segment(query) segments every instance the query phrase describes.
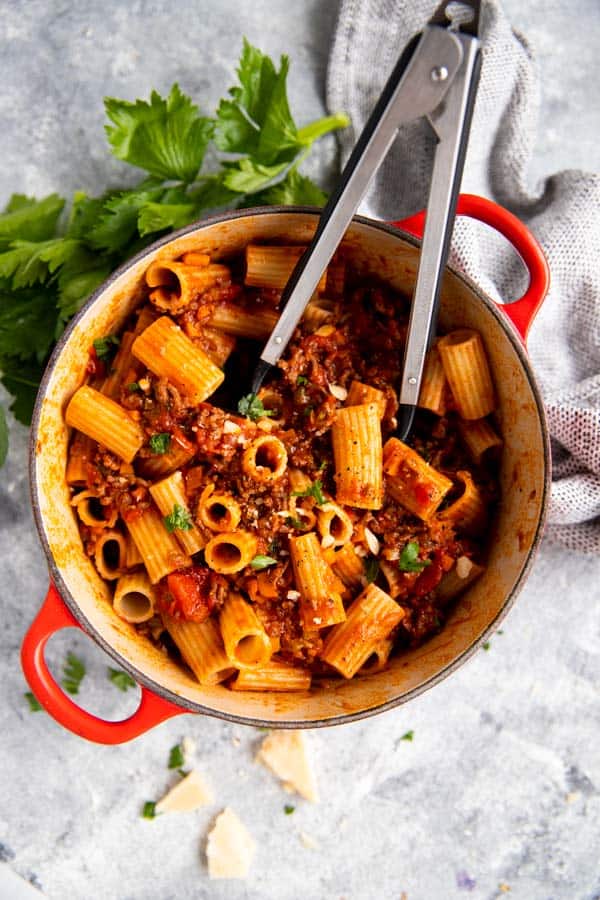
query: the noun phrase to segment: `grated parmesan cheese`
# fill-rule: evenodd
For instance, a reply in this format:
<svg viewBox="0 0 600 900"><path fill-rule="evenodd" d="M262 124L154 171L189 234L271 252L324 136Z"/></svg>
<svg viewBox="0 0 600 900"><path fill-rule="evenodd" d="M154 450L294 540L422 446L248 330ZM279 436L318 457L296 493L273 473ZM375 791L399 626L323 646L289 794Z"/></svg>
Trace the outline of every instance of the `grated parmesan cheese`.
<svg viewBox="0 0 600 900"><path fill-rule="evenodd" d="M378 539L374 533L366 526L364 529L364 534L365 540L370 551L374 556L378 556L380 549L380 543Z"/></svg>
<svg viewBox="0 0 600 900"><path fill-rule="evenodd" d="M345 401L348 395L348 391L340 385L334 384L329 384L328 386L331 394L337 399L341 401Z"/></svg>
<svg viewBox="0 0 600 900"><path fill-rule="evenodd" d="M468 577L473 567L473 564L469 558L465 556L462 556L457 559L456 566L456 573L460 579L464 579Z"/></svg>

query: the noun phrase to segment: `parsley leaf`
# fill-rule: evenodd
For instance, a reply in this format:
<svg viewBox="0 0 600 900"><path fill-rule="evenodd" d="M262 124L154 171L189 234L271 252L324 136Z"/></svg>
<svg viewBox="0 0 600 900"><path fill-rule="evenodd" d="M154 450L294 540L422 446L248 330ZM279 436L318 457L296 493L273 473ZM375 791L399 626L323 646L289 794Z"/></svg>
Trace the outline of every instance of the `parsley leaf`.
<svg viewBox="0 0 600 900"><path fill-rule="evenodd" d="M292 492L291 496L303 498L309 497L313 497L318 505L322 505L327 502L325 497L322 492L323 485L320 479L318 479L303 491L296 491Z"/></svg>
<svg viewBox="0 0 600 900"><path fill-rule="evenodd" d="M250 393L239 400L238 405L238 410L240 414L254 421L262 417L266 417L273 416L273 411L265 409L261 400L255 393Z"/></svg>
<svg viewBox="0 0 600 900"><path fill-rule="evenodd" d="M141 236L167 229L178 229L192 222L197 216L198 211L195 203L163 204L156 202L148 202L141 207L137 220L137 226Z"/></svg>
<svg viewBox="0 0 600 900"><path fill-rule="evenodd" d="M265 555L260 555L260 554L251 559L250 565L254 570L259 571L265 569L269 567L277 564L277 560L272 557Z"/></svg>
<svg viewBox="0 0 600 900"><path fill-rule="evenodd" d="M487 641L483 643L482 648L485 651L489 651L491 644L489 641Z"/></svg>
<svg viewBox="0 0 600 900"><path fill-rule="evenodd" d="M176 503L174 504L172 512L163 519L166 529L170 534L176 530L187 531L193 529L193 523L189 511L184 507Z"/></svg>
<svg viewBox="0 0 600 900"><path fill-rule="evenodd" d="M142 388L138 382L132 382L127 384L127 391L130 393L135 393L142 392Z"/></svg>
<svg viewBox="0 0 600 900"><path fill-rule="evenodd" d="M299 530L303 531L307 530L306 525L300 518L288 516L285 520L285 524Z"/></svg>
<svg viewBox="0 0 600 900"><path fill-rule="evenodd" d="M138 235L138 219L145 205L160 198L164 192L164 188L153 181L149 178L135 189L115 193L104 202L102 209L93 227L89 230L88 241L95 248L109 252L117 252L126 250L125 256L129 255L129 249Z"/></svg>
<svg viewBox="0 0 600 900"><path fill-rule="evenodd" d="M78 695L80 685L86 673L86 669L84 664L74 653L70 652L67 655L67 660L63 667L63 673L62 684L66 691L73 695Z"/></svg>
<svg viewBox="0 0 600 900"><path fill-rule="evenodd" d="M116 351L120 343L120 338L116 335L111 334L94 340L93 343L94 349L98 358L99 359L106 363L110 361Z"/></svg>
<svg viewBox="0 0 600 900"><path fill-rule="evenodd" d="M0 408L0 467L3 465L6 459L8 451L8 427L4 410L1 406Z"/></svg>
<svg viewBox="0 0 600 900"><path fill-rule="evenodd" d="M36 242L50 239L54 234L58 219L64 206L64 199L53 193L40 201L21 195L15 194L11 198L6 208L0 216L0 248L6 247L15 240L24 240Z"/></svg>
<svg viewBox="0 0 600 900"><path fill-rule="evenodd" d="M300 375L299 375L296 380L296 386L300 386L304 385L308 383L308 381L307 377Z"/></svg>
<svg viewBox="0 0 600 900"><path fill-rule="evenodd" d="M286 815L290 815L293 814L295 810L295 806L286 804L284 807L284 811Z"/></svg>
<svg viewBox="0 0 600 900"><path fill-rule="evenodd" d="M307 205L323 207L327 200L327 195L309 178L300 174L294 166L289 170L284 179L271 186L252 198L254 203L262 205Z"/></svg>
<svg viewBox="0 0 600 900"><path fill-rule="evenodd" d="M400 740L412 742L413 740L414 734L414 730L410 730L406 732L401 736Z"/></svg>
<svg viewBox="0 0 600 900"><path fill-rule="evenodd" d="M367 584L370 584L375 581L379 572L380 566L379 560L374 557L369 557L364 560L365 574Z"/></svg>
<svg viewBox="0 0 600 900"><path fill-rule="evenodd" d="M150 436L149 445L153 454L160 455L165 454L170 448L171 437L170 433L156 433Z"/></svg>
<svg viewBox="0 0 600 900"><path fill-rule="evenodd" d="M178 743L171 748L169 756L168 765L168 769L181 769L185 762L183 749L180 743Z"/></svg>
<svg viewBox="0 0 600 900"><path fill-rule="evenodd" d="M115 669L109 667L107 670L109 680L121 691L126 692L130 688L136 687L136 682L127 672Z"/></svg>
<svg viewBox="0 0 600 900"><path fill-rule="evenodd" d="M0 254L0 278L11 279L13 289L28 287L38 282L44 282L75 252L79 245L78 241L67 239L57 238L40 242L17 240L12 242L9 249Z"/></svg>
<svg viewBox="0 0 600 900"><path fill-rule="evenodd" d="M143 806L141 815L143 818L152 819L156 817L156 801L146 801Z"/></svg>
<svg viewBox="0 0 600 900"><path fill-rule="evenodd" d="M163 99L156 91L152 92L149 103L138 99L135 103L114 98L105 98L106 116L115 124L105 128L114 156L144 170L161 179L180 180L189 184L195 179L203 160L206 147L213 133L213 120L199 116L198 109L186 95L181 92L178 85L174 84L167 99Z"/></svg>
<svg viewBox="0 0 600 900"><path fill-rule="evenodd" d="M24 695L28 702L30 711L33 712L42 711L43 707L32 692L26 692Z"/></svg>
<svg viewBox="0 0 600 900"><path fill-rule="evenodd" d="M1 361L2 375L1 382L13 398L10 408L17 420L23 424L29 425L30 423L38 387L44 366L33 359L27 362L6 358Z"/></svg>
<svg viewBox="0 0 600 900"><path fill-rule="evenodd" d="M418 556L420 548L418 542L414 541L410 541L404 547L398 561L398 568L404 572L420 572L432 563L430 559L419 560Z"/></svg>

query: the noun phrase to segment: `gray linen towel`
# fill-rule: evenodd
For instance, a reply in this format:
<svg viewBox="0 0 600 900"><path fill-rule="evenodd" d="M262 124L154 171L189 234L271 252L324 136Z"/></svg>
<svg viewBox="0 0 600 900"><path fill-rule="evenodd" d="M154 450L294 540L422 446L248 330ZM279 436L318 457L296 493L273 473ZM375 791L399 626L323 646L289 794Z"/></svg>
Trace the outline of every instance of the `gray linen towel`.
<svg viewBox="0 0 600 900"><path fill-rule="evenodd" d="M600 176L572 170L559 173L538 186L528 185L527 170L534 149L539 109L539 82L533 53L525 38L512 29L498 0L488 0L483 9L482 27L484 63L461 190L486 195L507 207L526 222L543 246L549 262L552 281L550 292L531 330L528 343L531 359L544 394L553 448L553 482L548 535L575 551L600 553ZM329 64L327 94L329 109L348 111L353 123L341 136L344 162L407 39L422 28L438 4L438 0L343 0ZM426 204L434 144L427 123L422 120L402 128L360 211L387 220L398 219L422 209ZM495 299L516 299L524 289L523 266L506 244L474 221L457 220L451 259Z"/></svg>

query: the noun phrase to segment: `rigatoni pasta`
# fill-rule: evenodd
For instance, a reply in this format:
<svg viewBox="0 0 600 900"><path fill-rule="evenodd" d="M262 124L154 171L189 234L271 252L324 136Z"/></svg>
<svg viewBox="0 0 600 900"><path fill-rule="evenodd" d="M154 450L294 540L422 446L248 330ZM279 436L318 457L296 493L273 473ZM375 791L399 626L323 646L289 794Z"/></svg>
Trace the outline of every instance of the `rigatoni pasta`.
<svg viewBox="0 0 600 900"><path fill-rule="evenodd" d="M249 246L244 258L224 259L201 245L189 248L177 259L160 258L147 270L141 307L123 323L122 334L105 336L101 365L92 353L93 378L74 392L65 415L73 430L66 475L84 550L112 593L113 612L174 658L200 685L221 685L236 691L310 691L335 677L360 678L383 672L398 652L418 645L442 628L455 599L485 572L485 537L499 492L496 467L503 442L490 415L496 401L489 366L479 334L464 328L439 337L428 354L415 424L406 443L394 434L409 304L385 284L353 271L340 252L329 266L277 367L257 393L243 396L247 361L271 332L279 318L281 293L304 247Z"/></svg>

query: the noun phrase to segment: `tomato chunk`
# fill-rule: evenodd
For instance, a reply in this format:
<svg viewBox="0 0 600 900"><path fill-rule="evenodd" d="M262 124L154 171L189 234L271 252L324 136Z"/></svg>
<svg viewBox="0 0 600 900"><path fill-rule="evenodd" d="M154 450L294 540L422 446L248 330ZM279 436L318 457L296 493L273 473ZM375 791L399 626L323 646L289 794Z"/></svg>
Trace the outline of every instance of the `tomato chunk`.
<svg viewBox="0 0 600 900"><path fill-rule="evenodd" d="M201 622L208 618L215 603L215 585L213 579L213 573L207 568L195 566L189 569L174 572L168 575L166 581L166 590L162 592L161 605L169 615L189 621Z"/></svg>

